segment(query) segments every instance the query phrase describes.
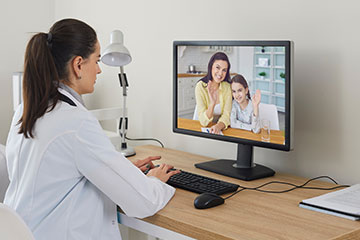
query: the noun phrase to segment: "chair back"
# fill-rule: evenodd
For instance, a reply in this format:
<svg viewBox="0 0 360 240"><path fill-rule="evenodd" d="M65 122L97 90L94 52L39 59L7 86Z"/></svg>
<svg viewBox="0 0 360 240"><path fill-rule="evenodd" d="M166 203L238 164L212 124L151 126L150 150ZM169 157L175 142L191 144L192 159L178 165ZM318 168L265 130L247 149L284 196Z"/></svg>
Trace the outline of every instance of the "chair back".
<svg viewBox="0 0 360 240"><path fill-rule="evenodd" d="M280 130L279 127L279 121L277 108L274 104L270 104L260 103L259 108L260 122L262 119L266 119L270 120L270 129L275 130Z"/></svg>
<svg viewBox="0 0 360 240"><path fill-rule="evenodd" d="M21 217L12 209L6 205L2 203L0 203L0 239L8 240L35 240L34 236L33 235L28 227Z"/></svg>
<svg viewBox="0 0 360 240"><path fill-rule="evenodd" d="M198 113L197 106L196 104L194 111L193 120L198 120Z"/></svg>

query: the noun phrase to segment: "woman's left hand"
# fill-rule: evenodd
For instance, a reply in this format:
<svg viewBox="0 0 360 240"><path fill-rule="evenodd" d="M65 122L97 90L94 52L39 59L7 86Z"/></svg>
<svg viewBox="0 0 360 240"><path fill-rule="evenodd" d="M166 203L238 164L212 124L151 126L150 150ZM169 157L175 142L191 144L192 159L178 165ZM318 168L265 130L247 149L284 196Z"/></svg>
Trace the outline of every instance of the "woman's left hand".
<svg viewBox="0 0 360 240"><path fill-rule="evenodd" d="M214 81L209 81L208 84L207 89L209 97L210 103L210 105L214 105L215 106L219 99L219 93L218 88L213 85L216 85L212 82Z"/></svg>
<svg viewBox="0 0 360 240"><path fill-rule="evenodd" d="M134 165L140 169L140 170L144 172L145 171L149 169L155 168L154 167L154 163L153 165L152 161L157 160L158 160L162 157L160 156L150 156L142 160L138 160L134 162Z"/></svg>
<svg viewBox="0 0 360 240"><path fill-rule="evenodd" d="M221 122L218 123L214 125L210 128L210 133L216 134L220 134L221 130L224 128L224 124Z"/></svg>

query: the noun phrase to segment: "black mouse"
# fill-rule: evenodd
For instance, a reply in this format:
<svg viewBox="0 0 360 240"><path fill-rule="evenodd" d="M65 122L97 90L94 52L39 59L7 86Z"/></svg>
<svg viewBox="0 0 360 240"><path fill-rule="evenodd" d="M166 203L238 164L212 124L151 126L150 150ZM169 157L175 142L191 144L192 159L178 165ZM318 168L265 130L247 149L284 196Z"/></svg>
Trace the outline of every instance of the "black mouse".
<svg viewBox="0 0 360 240"><path fill-rule="evenodd" d="M194 200L194 204L195 208L200 209L205 209L217 206L222 204L226 201L223 198L213 193L202 193Z"/></svg>

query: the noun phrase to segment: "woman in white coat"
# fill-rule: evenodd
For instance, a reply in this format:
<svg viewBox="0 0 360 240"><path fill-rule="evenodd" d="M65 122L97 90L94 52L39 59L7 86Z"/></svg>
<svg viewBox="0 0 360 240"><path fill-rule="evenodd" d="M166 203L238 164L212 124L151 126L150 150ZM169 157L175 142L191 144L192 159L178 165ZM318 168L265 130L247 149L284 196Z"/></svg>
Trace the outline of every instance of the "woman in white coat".
<svg viewBox="0 0 360 240"><path fill-rule="evenodd" d="M135 165L116 151L110 141L103 132L98 122L83 105L81 95L93 92L96 77L101 71L98 64L100 57L100 47L95 31L85 23L74 19L64 19L54 24L48 33L39 33L33 36L28 44L25 55L23 83L23 103L17 110L14 115L7 141L6 153L10 184L7 190L4 202L18 212L29 226L37 240L46 239L75 239L80 240L121 239L118 227L116 205L120 206L127 215L141 218L153 215L165 206L174 194L175 189L164 182L178 171L168 172L171 166L163 164L159 167L151 169L146 176L141 170L146 165L153 166L151 162L159 157L152 157L139 161Z"/></svg>

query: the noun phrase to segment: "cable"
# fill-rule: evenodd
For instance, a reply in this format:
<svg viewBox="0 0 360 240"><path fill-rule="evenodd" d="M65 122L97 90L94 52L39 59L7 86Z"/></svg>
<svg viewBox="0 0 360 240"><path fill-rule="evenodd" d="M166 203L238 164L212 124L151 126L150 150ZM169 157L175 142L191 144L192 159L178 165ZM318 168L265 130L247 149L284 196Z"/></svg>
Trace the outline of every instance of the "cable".
<svg viewBox="0 0 360 240"><path fill-rule="evenodd" d="M306 185L313 181L318 179L325 178L331 180L333 183L338 184L335 180L328 176L320 176L313 178L300 185L298 185L286 182L278 181L272 181L253 188L249 187L240 186L241 189L238 190L225 198L223 199L225 200L244 190L253 190L266 193L283 193L293 191L293 190L301 188L305 189L326 190L333 190L339 188L349 187L349 185L340 185L333 187L328 188L318 187L307 187ZM292 186L291 188L284 190L275 191L271 190L262 190L261 188L273 184L279 184Z"/></svg>
<svg viewBox="0 0 360 240"><path fill-rule="evenodd" d="M147 140L151 141L155 141L159 143L163 149L164 147L164 146L162 142L157 139L153 138L143 138L133 139L125 136L125 139L132 141L147 141Z"/></svg>

